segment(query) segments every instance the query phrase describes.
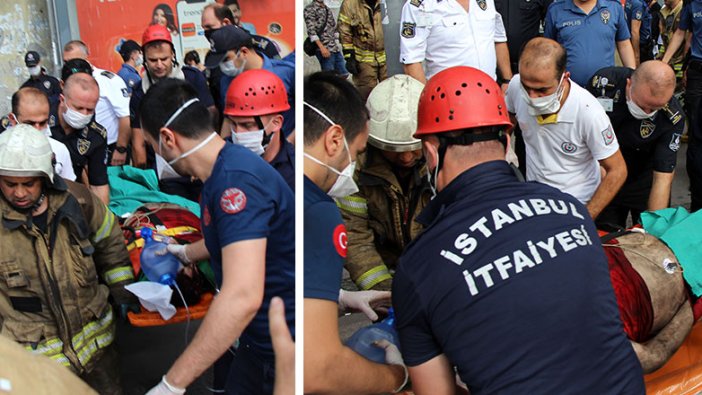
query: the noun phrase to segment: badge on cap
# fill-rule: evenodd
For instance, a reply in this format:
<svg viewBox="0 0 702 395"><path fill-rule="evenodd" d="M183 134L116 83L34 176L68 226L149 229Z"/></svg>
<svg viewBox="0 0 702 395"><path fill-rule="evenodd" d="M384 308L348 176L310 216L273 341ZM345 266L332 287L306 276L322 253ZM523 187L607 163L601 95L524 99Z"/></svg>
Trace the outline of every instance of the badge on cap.
<svg viewBox="0 0 702 395"><path fill-rule="evenodd" d="M615 139L615 136L611 125L610 125L605 129L601 132L601 133L603 137L605 145L609 145L612 144Z"/></svg>
<svg viewBox="0 0 702 395"><path fill-rule="evenodd" d="M608 24L609 21L611 16L609 10L605 9L600 12L601 19L604 24Z"/></svg>
<svg viewBox="0 0 702 395"><path fill-rule="evenodd" d="M224 191L220 199L220 206L222 210L226 213L231 214L235 214L240 212L245 209L247 200L246 196L244 192L237 188L230 188Z"/></svg>
<svg viewBox="0 0 702 395"><path fill-rule="evenodd" d="M402 37L408 38L412 38L415 37L416 25L415 23L407 22L403 22L402 27L401 33Z"/></svg>
<svg viewBox="0 0 702 395"><path fill-rule="evenodd" d="M45 89L49 90L51 86L51 82L47 80L43 82L43 87L44 85Z"/></svg>
<svg viewBox="0 0 702 395"><path fill-rule="evenodd" d="M477 3L481 10L485 11L487 9L487 5L486 0L477 0Z"/></svg>
<svg viewBox="0 0 702 395"><path fill-rule="evenodd" d="M342 258L346 258L347 254L347 246L348 242L346 229L344 224L340 224L334 229L333 236L333 243L335 248L337 252Z"/></svg>

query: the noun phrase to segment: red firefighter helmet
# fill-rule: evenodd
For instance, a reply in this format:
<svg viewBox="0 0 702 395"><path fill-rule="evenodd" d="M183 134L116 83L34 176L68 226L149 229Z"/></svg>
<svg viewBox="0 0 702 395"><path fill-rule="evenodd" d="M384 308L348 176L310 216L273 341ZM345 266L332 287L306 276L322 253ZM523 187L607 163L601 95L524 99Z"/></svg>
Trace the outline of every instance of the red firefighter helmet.
<svg viewBox="0 0 702 395"><path fill-rule="evenodd" d="M497 126L512 127L503 95L499 86L489 75L475 68L464 66L457 66L443 70L432 77L425 86L419 99L418 110L418 121L417 130L413 137L418 138L427 135L480 127Z"/></svg>
<svg viewBox="0 0 702 395"><path fill-rule="evenodd" d="M172 38L170 33L166 27L158 24L152 24L147 27L143 34L142 39L142 49L150 43L160 41L164 41L169 43L173 46Z"/></svg>
<svg viewBox="0 0 702 395"><path fill-rule="evenodd" d="M243 72L232 81L227 91L224 113L225 115L242 117L257 116L280 113L290 109L290 106L287 99L287 93L282 80L276 75L269 71L261 69L254 69Z"/></svg>

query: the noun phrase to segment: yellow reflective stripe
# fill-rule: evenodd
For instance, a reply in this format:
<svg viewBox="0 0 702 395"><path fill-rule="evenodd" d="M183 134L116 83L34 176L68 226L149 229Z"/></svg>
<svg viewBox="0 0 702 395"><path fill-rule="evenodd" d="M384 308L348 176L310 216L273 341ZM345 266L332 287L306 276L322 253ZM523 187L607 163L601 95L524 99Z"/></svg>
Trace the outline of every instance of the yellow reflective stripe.
<svg viewBox="0 0 702 395"><path fill-rule="evenodd" d="M96 244L97 243L104 239L108 237L112 229L114 222L114 215L108 210L106 210L104 219L93 240Z"/></svg>
<svg viewBox="0 0 702 395"><path fill-rule="evenodd" d="M347 24L351 24L351 19L343 14L340 13L338 18L339 22L345 23Z"/></svg>
<svg viewBox="0 0 702 395"><path fill-rule="evenodd" d="M36 354L50 355L59 352L63 349L63 343L60 339L56 338L44 342L39 344L36 349L34 349L28 345L24 348Z"/></svg>
<svg viewBox="0 0 702 395"><path fill-rule="evenodd" d="M353 49L357 60L362 62L369 63L377 61L380 63L386 62L386 55L385 51L380 51L374 52L376 51L365 50L354 46Z"/></svg>
<svg viewBox="0 0 702 395"><path fill-rule="evenodd" d="M369 270L359 277L357 281L357 285L363 290L367 290L385 280L392 279L392 277L388 269L385 265L381 265L373 268Z"/></svg>
<svg viewBox="0 0 702 395"><path fill-rule="evenodd" d="M367 206L367 200L363 198L355 196L349 196L342 198L337 198L336 201L338 207L343 210L356 214L366 216L368 211Z"/></svg>
<svg viewBox="0 0 702 395"><path fill-rule="evenodd" d="M64 366L69 367L71 366L70 362L66 356L62 353L54 355L48 356L49 358L58 363L59 363Z"/></svg>
<svg viewBox="0 0 702 395"><path fill-rule="evenodd" d="M125 266L127 267L121 267L107 271L104 275L105 282L109 285L115 284L124 281L132 279L133 281L134 277L131 267Z"/></svg>
<svg viewBox="0 0 702 395"><path fill-rule="evenodd" d="M103 318L98 321L92 321L84 326L82 330L72 338L73 347L77 350L82 347L84 343L94 337L98 332L110 327L113 317L112 309L108 309L107 314Z"/></svg>

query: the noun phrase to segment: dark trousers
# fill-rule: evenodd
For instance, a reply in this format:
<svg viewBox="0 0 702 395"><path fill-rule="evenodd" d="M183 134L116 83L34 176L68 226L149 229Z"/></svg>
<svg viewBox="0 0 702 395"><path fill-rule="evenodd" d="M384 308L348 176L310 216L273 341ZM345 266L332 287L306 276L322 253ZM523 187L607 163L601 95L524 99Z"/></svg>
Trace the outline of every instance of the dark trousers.
<svg viewBox="0 0 702 395"><path fill-rule="evenodd" d="M275 367L274 358L265 358L248 345L242 342L238 347L230 367L226 385L226 393L229 395L272 395L273 391L275 375Z"/></svg>
<svg viewBox="0 0 702 395"><path fill-rule="evenodd" d="M90 372L80 375L80 378L96 391L99 395L121 395L122 391L119 360L118 355L115 349L114 345L110 345L100 357L96 364Z"/></svg>

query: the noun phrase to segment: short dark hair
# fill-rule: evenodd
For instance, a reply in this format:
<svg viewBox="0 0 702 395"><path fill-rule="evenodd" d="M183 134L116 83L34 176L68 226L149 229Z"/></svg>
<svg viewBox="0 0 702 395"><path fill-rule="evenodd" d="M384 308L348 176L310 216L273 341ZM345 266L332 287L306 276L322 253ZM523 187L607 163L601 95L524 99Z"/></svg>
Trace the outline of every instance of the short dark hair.
<svg viewBox="0 0 702 395"><path fill-rule="evenodd" d="M11 106L12 112L16 117L19 113L19 105L23 98L32 98L36 100L46 101L47 106L49 106L49 101L48 97L46 93L36 88L32 87L24 87L13 93L11 100Z"/></svg>
<svg viewBox="0 0 702 395"><path fill-rule="evenodd" d="M192 50L188 52L187 52L184 57L184 62L187 66L188 62L193 61L197 64L201 63L200 62L200 57L197 51L196 50Z"/></svg>
<svg viewBox="0 0 702 395"><path fill-rule="evenodd" d="M363 131L369 118L369 114L364 101L358 91L351 83L331 71L313 73L304 80L304 101L316 108L344 129L346 139L350 143ZM304 145L313 145L331 125L322 117L308 106L304 106L303 116L304 120L303 132L304 138Z"/></svg>
<svg viewBox="0 0 702 395"><path fill-rule="evenodd" d="M141 125L144 131L150 134L154 139L158 139L159 131L166 122L185 102L198 97L197 92L188 81L171 78L167 78L150 87L140 104L139 112L141 116ZM195 102L185 109L179 115L168 127L181 135L191 139L199 137L212 131L212 125L209 112L202 102Z"/></svg>

